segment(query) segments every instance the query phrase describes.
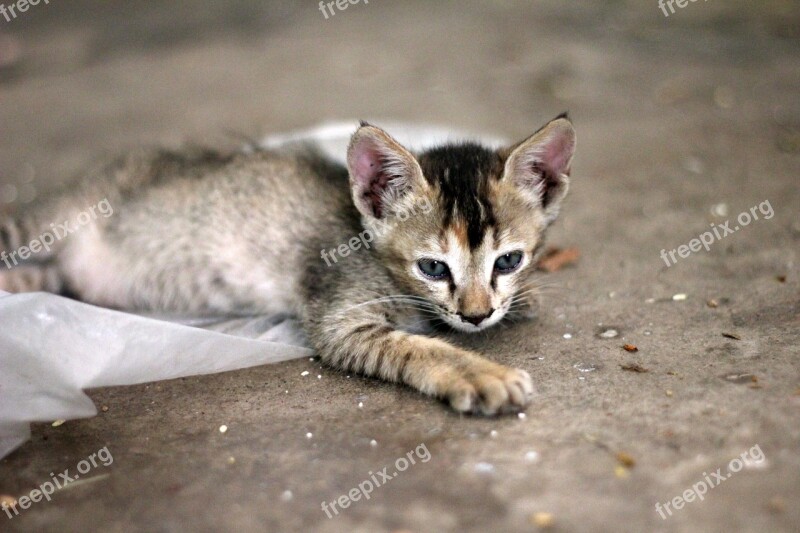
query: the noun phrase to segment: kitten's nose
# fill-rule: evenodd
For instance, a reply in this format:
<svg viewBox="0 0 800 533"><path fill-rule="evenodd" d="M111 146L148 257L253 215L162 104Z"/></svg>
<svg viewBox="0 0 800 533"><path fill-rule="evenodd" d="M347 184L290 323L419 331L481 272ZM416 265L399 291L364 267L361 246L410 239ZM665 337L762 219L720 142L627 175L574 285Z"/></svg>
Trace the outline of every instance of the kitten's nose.
<svg viewBox="0 0 800 533"><path fill-rule="evenodd" d="M483 321L489 318L493 313L495 309L491 309L487 314L479 315L466 315L459 313L461 320L472 324L476 326L480 325Z"/></svg>

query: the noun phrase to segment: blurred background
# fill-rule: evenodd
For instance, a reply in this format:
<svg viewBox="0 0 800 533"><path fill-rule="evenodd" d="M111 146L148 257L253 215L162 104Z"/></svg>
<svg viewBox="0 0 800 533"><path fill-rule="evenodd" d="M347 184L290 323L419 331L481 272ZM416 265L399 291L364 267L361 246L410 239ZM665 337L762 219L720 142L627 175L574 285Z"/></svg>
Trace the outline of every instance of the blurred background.
<svg viewBox="0 0 800 533"><path fill-rule="evenodd" d="M441 124L454 128L521 137L564 110L571 112L582 133L579 165L608 151L631 160L627 142L642 141L655 156L695 143L665 132L690 128L707 132L707 143L724 143L716 135L734 136L738 117L748 130L790 151L798 151L798 44L800 17L797 0L695 2L666 18L654 0L558 1L363 1L326 17L312 0L286 2L249 0L148 2L144 0L54 1L33 6L9 22L0 18L0 204L29 202L37 192L80 171L93 158L144 143L180 143L187 140L226 143L240 142L228 132L251 136L309 126L332 119L392 119Z"/></svg>
<svg viewBox="0 0 800 533"><path fill-rule="evenodd" d="M520 140L568 109L579 132L572 191L551 239L555 245L580 248L581 262L548 278L561 289L545 304L539 321L458 341L534 374L541 395L525 420L462 418L402 387L341 375L305 361L157 384L91 391L95 403L112 407L94 419L34 425L32 441L0 463L0 493L21 494L105 444L117 459L109 479L64 493L11 524L20 530L197 531L526 531L548 527L548 515L558 531L798 531L800 407L798 251L800 246L800 0L718 0L690 2L666 16L656 0L363 0L325 18L317 1L195 0L49 0L0 23L0 212L18 210L72 178L95 159L141 145L199 143L232 148L249 139L337 120L404 121ZM334 520L327 520L320 506L424 441L434 459ZM764 469L746 472L664 522L652 506L668 500L757 443L768 457ZM763 220L666 270L658 255L769 199L776 217ZM602 325L614 324L621 337L606 341L595 334ZM620 368L634 360L651 371L637 374ZM621 350L623 340L640 346L635 356ZM307 369L324 380L300 378ZM223 423L231 428L224 438L216 429ZM735 332L740 342L719 332Z"/></svg>

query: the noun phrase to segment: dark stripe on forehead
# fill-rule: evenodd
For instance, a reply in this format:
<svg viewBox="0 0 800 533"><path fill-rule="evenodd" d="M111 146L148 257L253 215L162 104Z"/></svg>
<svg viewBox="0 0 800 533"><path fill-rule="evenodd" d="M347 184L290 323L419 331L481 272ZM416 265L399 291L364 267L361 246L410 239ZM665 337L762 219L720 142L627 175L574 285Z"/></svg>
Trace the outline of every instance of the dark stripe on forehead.
<svg viewBox="0 0 800 533"><path fill-rule="evenodd" d="M495 226L495 219L493 209L488 197L489 182L497 180L502 176L503 163L499 155L493 151L474 143L442 146L432 149L422 154L418 159L426 180L433 186L438 189L444 212L443 226L447 227L456 224L462 224L466 227L468 244L473 250L480 245L487 230Z"/></svg>

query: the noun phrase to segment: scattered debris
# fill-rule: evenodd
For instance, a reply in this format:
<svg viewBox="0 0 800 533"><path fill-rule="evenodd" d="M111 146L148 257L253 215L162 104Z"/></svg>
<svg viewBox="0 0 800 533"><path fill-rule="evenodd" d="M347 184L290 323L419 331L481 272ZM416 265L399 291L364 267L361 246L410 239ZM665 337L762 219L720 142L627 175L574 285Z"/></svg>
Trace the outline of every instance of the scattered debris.
<svg viewBox="0 0 800 533"><path fill-rule="evenodd" d="M684 301L688 298L687 294L683 293L679 293L672 296L672 300L675 301Z"/></svg>
<svg viewBox="0 0 800 533"><path fill-rule="evenodd" d="M109 411L109 407L107 405L103 405L101 408L102 413L103 412L107 412Z"/></svg>
<svg viewBox="0 0 800 533"><path fill-rule="evenodd" d="M228 429L227 425L221 425L219 428L219 432L224 434L225 433L229 430Z"/></svg>
<svg viewBox="0 0 800 533"><path fill-rule="evenodd" d="M649 372L649 369L645 368L640 365L636 363L629 363L620 366L622 370L627 371L638 373L645 373Z"/></svg>
<svg viewBox="0 0 800 533"><path fill-rule="evenodd" d="M0 507L15 507L18 503L17 499L13 496L4 494L0 494Z"/></svg>
<svg viewBox="0 0 800 533"><path fill-rule="evenodd" d="M757 383L759 379L755 375L747 373L734 373L721 376L726 380L733 383L740 384L744 384Z"/></svg>
<svg viewBox="0 0 800 533"><path fill-rule="evenodd" d="M711 209L711 214L718 217L727 217L729 213L727 204L723 203L713 205Z"/></svg>
<svg viewBox="0 0 800 533"><path fill-rule="evenodd" d="M619 336L619 334L618 330L611 328L609 328L599 333L599 338L610 339Z"/></svg>
<svg viewBox="0 0 800 533"><path fill-rule="evenodd" d="M490 463L483 462L475 463L474 469L476 473L485 474L492 474L495 470L495 466Z"/></svg>
<svg viewBox="0 0 800 533"><path fill-rule="evenodd" d="M668 389L665 392L666 396L671 397L673 396L673 391Z"/></svg>
<svg viewBox="0 0 800 533"><path fill-rule="evenodd" d="M107 478L111 475L107 473L106 474L102 474L89 478L77 479L76 475L76 480L68 484L66 484L59 490L70 490L82 485L91 483L102 480Z"/></svg>
<svg viewBox="0 0 800 533"><path fill-rule="evenodd" d="M53 427L58 427L64 424L65 422L65 420L56 420L50 425Z"/></svg>
<svg viewBox="0 0 800 533"><path fill-rule="evenodd" d="M602 364L586 363L577 363L572 366L580 372L585 373L592 372L602 368L603 366Z"/></svg>
<svg viewBox="0 0 800 533"><path fill-rule="evenodd" d="M621 347L628 352L638 352L638 347L634 345L630 344L625 344Z"/></svg>
<svg viewBox="0 0 800 533"><path fill-rule="evenodd" d="M736 340L742 340L741 336L737 335L738 334L723 332L722 335L724 337Z"/></svg>
<svg viewBox="0 0 800 533"><path fill-rule="evenodd" d="M553 514L546 512L535 512L530 517L530 522L537 527L542 529L546 529L550 528L554 525L555 521Z"/></svg>
<svg viewBox="0 0 800 533"><path fill-rule="evenodd" d="M566 266L576 263L579 259L580 253L577 248L569 248L565 249L553 248L549 248L537 265L539 269L549 273L557 272Z"/></svg>
<svg viewBox="0 0 800 533"><path fill-rule="evenodd" d="M629 468L633 468L636 464L636 460L628 453L624 451L618 451L615 456L618 462L623 466Z"/></svg>

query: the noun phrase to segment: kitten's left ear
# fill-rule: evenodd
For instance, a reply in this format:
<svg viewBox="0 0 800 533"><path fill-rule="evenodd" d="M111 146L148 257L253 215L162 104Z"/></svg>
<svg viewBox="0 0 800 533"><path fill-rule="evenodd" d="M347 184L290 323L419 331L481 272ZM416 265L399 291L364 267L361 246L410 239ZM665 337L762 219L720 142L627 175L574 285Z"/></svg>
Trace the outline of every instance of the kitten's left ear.
<svg viewBox="0 0 800 533"><path fill-rule="evenodd" d="M347 160L353 199L356 206L363 215L374 218L383 218L391 209L392 205L415 187L425 187L425 182L421 168L415 157L382 129L363 122L360 128L353 135L348 149Z"/></svg>
<svg viewBox="0 0 800 533"><path fill-rule="evenodd" d="M561 202L568 192L570 167L576 144L576 136L574 128L568 116L564 114L551 121L528 139L511 148L505 167L504 176L517 185L532 202L544 209L547 224L556 219Z"/></svg>

